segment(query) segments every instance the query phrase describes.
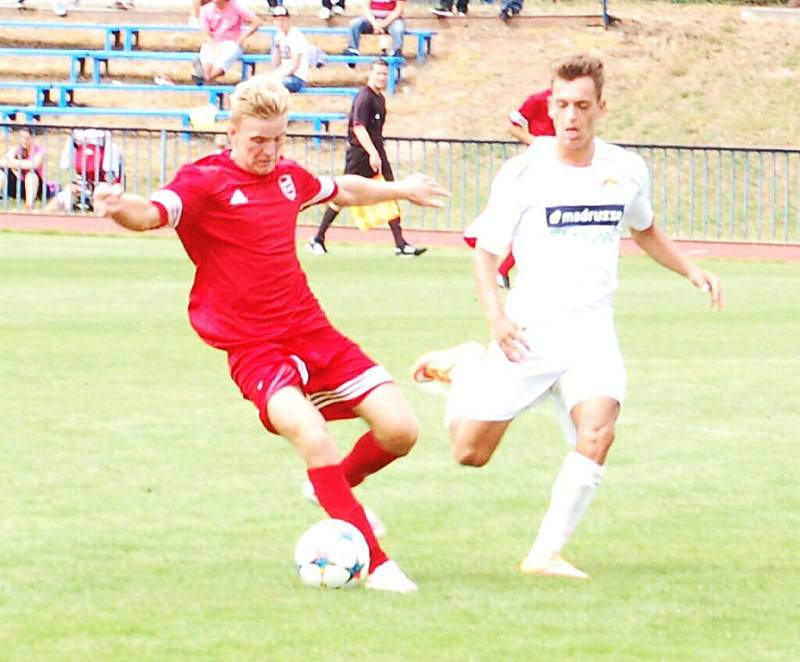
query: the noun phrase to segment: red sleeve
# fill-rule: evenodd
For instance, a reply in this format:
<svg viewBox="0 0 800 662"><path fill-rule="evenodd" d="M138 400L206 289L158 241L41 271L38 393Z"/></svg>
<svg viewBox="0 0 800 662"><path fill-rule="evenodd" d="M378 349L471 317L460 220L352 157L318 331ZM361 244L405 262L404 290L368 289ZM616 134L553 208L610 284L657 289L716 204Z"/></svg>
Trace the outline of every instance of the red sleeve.
<svg viewBox="0 0 800 662"><path fill-rule="evenodd" d="M176 228L183 219L190 219L202 212L205 202L205 195L210 189L206 174L195 165L191 164L182 167L170 183L150 196L150 200L158 207L162 222Z"/></svg>
<svg viewBox="0 0 800 662"><path fill-rule="evenodd" d="M528 122L535 117L541 104L541 99L536 95L532 95L525 100L519 109L519 112Z"/></svg>
<svg viewBox="0 0 800 662"><path fill-rule="evenodd" d="M555 135L554 127L551 119L549 115L548 101L551 94L550 90L548 89L528 97L518 111L528 124L527 129L531 134L536 136L543 135Z"/></svg>

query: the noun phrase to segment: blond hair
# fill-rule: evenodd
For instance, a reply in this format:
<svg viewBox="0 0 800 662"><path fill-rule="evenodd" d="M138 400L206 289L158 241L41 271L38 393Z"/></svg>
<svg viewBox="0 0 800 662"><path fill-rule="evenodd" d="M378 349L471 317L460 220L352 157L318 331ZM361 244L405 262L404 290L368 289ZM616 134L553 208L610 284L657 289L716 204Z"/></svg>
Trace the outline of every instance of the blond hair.
<svg viewBox="0 0 800 662"><path fill-rule="evenodd" d="M601 59L586 53L568 56L558 61L552 66L551 73L551 88L553 80L558 79L568 81L572 81L584 77L588 77L592 79L596 91L597 99L601 97L604 84L604 66Z"/></svg>
<svg viewBox="0 0 800 662"><path fill-rule="evenodd" d="M237 85L231 97L231 122L237 122L244 115L260 119L270 119L284 115L288 113L290 101L290 96L288 91L278 79L268 75L253 76Z"/></svg>

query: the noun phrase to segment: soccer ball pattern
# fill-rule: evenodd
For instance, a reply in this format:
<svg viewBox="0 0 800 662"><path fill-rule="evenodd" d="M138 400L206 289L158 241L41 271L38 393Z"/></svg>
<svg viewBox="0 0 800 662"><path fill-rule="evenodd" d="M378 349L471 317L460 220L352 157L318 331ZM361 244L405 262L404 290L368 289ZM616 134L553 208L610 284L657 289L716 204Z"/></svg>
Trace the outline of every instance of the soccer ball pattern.
<svg viewBox="0 0 800 662"><path fill-rule="evenodd" d="M345 521L336 519L326 519L312 526L301 535L295 549L295 564L301 581L307 586L327 588L339 588L357 585L367 574L369 566L369 551L366 541L357 528Z"/></svg>

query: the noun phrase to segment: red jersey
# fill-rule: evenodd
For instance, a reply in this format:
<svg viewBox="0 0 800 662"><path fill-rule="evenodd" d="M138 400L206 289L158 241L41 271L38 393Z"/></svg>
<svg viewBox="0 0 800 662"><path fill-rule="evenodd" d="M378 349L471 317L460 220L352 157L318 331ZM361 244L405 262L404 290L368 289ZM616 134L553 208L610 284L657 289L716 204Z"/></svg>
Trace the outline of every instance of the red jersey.
<svg viewBox="0 0 800 662"><path fill-rule="evenodd" d="M519 109L509 114L509 120L516 125L527 129L530 134L536 136L555 136L555 129L551 119L548 113L548 100L552 92L549 88L527 98Z"/></svg>
<svg viewBox="0 0 800 662"><path fill-rule="evenodd" d="M329 326L328 320L310 289L296 254L295 232L298 213L310 205L328 201L337 194L337 186L331 177L315 177L292 160L281 158L273 171L266 175L254 174L237 167L227 149L182 167L168 185L151 196L161 215L162 221L174 227L196 270L189 302L189 316L193 328L209 345L228 350L254 343L290 337L297 332L305 333Z"/></svg>
<svg viewBox="0 0 800 662"><path fill-rule="evenodd" d="M369 6L371 12L375 17L384 18L390 14L395 8L397 4L397 0L370 0Z"/></svg>

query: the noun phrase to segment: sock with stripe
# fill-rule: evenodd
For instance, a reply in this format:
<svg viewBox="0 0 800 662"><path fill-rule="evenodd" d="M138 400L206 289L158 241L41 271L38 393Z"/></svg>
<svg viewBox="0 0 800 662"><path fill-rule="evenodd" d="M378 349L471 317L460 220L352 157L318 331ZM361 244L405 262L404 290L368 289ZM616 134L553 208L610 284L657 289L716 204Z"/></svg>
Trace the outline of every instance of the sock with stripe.
<svg viewBox="0 0 800 662"><path fill-rule="evenodd" d="M378 566L385 562L388 558L375 537L362 506L354 497L340 464L308 469L307 474L314 488L315 493L322 507L330 517L346 521L355 526L364 536L370 551L370 573Z"/></svg>
<svg viewBox="0 0 800 662"><path fill-rule="evenodd" d="M348 484L352 487L359 485L368 476L380 470L398 458L399 456L382 448L370 430L360 437L350 452L342 461L340 465Z"/></svg>

